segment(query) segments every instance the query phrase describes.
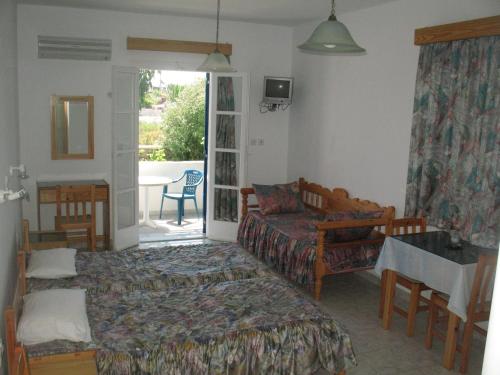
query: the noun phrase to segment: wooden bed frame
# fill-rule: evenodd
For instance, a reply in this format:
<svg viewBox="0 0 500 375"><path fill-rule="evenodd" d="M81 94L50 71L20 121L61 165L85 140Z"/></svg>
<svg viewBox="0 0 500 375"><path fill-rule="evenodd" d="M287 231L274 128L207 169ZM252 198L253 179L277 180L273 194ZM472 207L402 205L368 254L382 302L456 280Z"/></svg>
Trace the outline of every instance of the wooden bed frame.
<svg viewBox="0 0 500 375"><path fill-rule="evenodd" d="M6 339L6 352L8 367L8 375L19 375L19 361L27 358L27 363L31 375L65 375L69 374L80 375L97 375L97 369L95 360L96 354L95 350L45 356L33 358L27 357L24 347L16 341L16 333L17 323L22 311L22 301L26 291L26 261L24 248L17 254L18 275L12 305L8 306L4 312Z"/></svg>
<svg viewBox="0 0 500 375"><path fill-rule="evenodd" d="M323 259L325 244L325 237L328 230L372 226L376 227L378 238L348 242L343 242L336 245L329 244L329 249L342 248L353 246L376 244L384 242L385 236L392 234L391 221L395 215L395 209L393 206L383 207L374 202L357 198L349 198L349 194L345 189L337 188L330 190L318 184L308 182L303 178L299 178L299 184L300 194L305 207L319 213L326 214L338 211L352 210L361 211L367 211L384 210L383 216L379 219L373 219L355 220L332 222L316 222L317 238L315 269L315 275L314 296L316 300L320 300L322 281L325 276L343 273L355 272L372 269L372 266L333 272L328 268ZM242 198L242 218L244 218L250 210L258 210L258 204L248 204L248 197L255 194L254 188L243 188L240 190Z"/></svg>

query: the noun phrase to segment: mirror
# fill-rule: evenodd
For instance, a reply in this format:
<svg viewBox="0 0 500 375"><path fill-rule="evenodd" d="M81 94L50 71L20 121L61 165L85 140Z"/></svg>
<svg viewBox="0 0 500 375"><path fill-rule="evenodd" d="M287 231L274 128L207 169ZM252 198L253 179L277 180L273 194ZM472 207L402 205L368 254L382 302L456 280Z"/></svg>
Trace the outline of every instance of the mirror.
<svg viewBox="0 0 500 375"><path fill-rule="evenodd" d="M93 96L59 96L53 95L51 98L51 144L52 160L65 159L94 159L93 123Z"/></svg>

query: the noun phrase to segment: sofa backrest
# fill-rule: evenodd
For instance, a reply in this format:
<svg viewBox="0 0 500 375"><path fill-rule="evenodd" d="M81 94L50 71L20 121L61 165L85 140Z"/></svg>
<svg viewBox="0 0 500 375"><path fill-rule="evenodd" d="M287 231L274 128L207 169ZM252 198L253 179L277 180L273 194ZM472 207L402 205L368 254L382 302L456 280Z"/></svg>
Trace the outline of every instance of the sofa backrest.
<svg viewBox="0 0 500 375"><path fill-rule="evenodd" d="M328 200L328 210L333 211L377 211L382 210L384 211L383 218L394 218L395 214L395 208L392 206L383 207L376 203L368 200L362 200L358 198L349 198L349 194L345 189L339 188L334 188Z"/></svg>

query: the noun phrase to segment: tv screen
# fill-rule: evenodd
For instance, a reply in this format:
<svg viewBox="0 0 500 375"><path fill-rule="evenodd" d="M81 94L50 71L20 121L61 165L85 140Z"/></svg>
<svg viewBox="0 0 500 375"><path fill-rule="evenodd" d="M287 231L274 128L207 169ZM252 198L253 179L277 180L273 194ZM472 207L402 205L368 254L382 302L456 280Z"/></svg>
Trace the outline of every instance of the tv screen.
<svg viewBox="0 0 500 375"><path fill-rule="evenodd" d="M266 83L266 97L277 98L289 98L290 90L290 81L286 80L268 79Z"/></svg>
<svg viewBox="0 0 500 375"><path fill-rule="evenodd" d="M283 77L265 77L264 90L264 102L278 104L289 104L291 103L293 87L293 78Z"/></svg>

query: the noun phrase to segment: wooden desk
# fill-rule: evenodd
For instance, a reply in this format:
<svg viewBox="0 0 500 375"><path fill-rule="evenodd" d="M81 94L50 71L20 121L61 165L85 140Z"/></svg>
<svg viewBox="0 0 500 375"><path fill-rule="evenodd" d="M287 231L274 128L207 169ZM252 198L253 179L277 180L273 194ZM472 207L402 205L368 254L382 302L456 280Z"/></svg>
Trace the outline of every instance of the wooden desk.
<svg viewBox="0 0 500 375"><path fill-rule="evenodd" d="M96 202L102 202L103 206L103 224L104 246L106 250L110 249L110 201L109 184L104 180L73 180L69 181L37 181L37 205L38 225L38 229L41 230L41 219L40 208L42 204L56 204L56 188L58 185L67 186L96 185Z"/></svg>

